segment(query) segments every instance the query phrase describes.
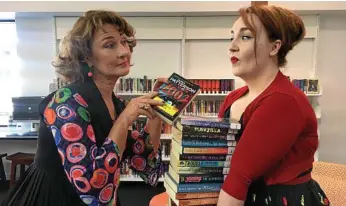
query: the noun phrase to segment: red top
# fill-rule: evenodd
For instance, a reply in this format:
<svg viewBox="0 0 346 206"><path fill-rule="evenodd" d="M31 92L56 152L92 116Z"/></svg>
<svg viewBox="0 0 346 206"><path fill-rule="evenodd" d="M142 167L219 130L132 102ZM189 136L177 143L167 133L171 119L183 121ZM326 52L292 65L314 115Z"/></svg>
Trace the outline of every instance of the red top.
<svg viewBox="0 0 346 206"><path fill-rule="evenodd" d="M243 114L243 124L244 130L233 155L230 171L223 185L222 189L231 196L240 200L245 200L250 183L260 177L264 177L265 181L267 185L278 184L297 184L305 182L311 179L311 174L298 178L299 174L311 168L314 160L314 154L318 146L317 121L315 114L305 94L291 83L286 76L279 72L275 79L266 90L261 93L254 101L249 104ZM235 100L239 98L247 92L248 88L245 86L234 91L227 96L219 112L219 117L223 117L225 110L229 108Z"/></svg>

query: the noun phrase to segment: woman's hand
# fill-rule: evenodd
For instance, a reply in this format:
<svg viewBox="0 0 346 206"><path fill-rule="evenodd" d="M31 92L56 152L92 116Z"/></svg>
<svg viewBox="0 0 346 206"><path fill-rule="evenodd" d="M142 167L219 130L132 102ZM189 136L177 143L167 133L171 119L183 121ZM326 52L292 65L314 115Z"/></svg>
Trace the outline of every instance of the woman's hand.
<svg viewBox="0 0 346 206"><path fill-rule="evenodd" d="M244 201L240 200L237 199L231 196L224 191L222 189L220 192L217 206L244 206Z"/></svg>
<svg viewBox="0 0 346 206"><path fill-rule="evenodd" d="M162 106L163 102L157 100L151 99L159 93L155 92L152 92L148 94L140 97L138 97L133 99L129 102L124 110L119 117L120 121L125 121L128 126L131 126L136 119L141 115L147 116L150 119L154 119L156 116L153 109L152 110L152 106Z"/></svg>

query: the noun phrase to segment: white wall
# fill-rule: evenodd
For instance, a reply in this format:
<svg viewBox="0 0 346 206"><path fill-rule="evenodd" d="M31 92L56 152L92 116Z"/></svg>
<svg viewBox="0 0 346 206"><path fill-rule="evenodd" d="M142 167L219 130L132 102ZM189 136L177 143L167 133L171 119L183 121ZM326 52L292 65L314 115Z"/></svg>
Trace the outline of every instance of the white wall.
<svg viewBox="0 0 346 206"><path fill-rule="evenodd" d="M346 134L344 130L346 123L346 109L345 105L346 97L345 83L346 71L345 61L346 35L346 15L321 15L320 38L320 42L318 46L318 53L317 74L323 86L323 94L320 98L320 102L322 111L321 128L321 136L319 154L319 160L324 161L346 164L346 152L345 148L346 142Z"/></svg>
<svg viewBox="0 0 346 206"><path fill-rule="evenodd" d="M49 16L44 18L16 18L18 42L17 51L20 62L20 73L22 84L21 88L23 96L47 95L49 91L49 85L53 80L55 74L52 66L51 65L53 51L52 20Z"/></svg>
<svg viewBox="0 0 346 206"><path fill-rule="evenodd" d="M53 48L52 42L52 20L49 16L44 18L16 18L16 22L18 41L17 51L20 62L20 77L19 81L22 81L20 89L23 96L47 95L49 91L49 85L55 76L54 71L51 65ZM18 152L26 152L35 153L37 141L35 140L0 140L0 153L6 153L9 155ZM6 175L9 179L10 163L4 159L4 162ZM7 89L5 88L0 88L1 89Z"/></svg>

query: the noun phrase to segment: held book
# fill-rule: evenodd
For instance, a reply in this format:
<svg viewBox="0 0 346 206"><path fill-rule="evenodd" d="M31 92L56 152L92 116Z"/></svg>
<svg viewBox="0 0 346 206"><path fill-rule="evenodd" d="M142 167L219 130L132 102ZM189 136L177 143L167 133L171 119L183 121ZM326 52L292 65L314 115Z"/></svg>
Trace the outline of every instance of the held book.
<svg viewBox="0 0 346 206"><path fill-rule="evenodd" d="M164 83L155 91L159 93L153 99L165 102L163 106L154 106L153 108L157 115L161 117L164 121L171 125L175 122L184 109L188 106L200 91L200 86L184 78L176 73L173 73L168 79L168 83Z"/></svg>

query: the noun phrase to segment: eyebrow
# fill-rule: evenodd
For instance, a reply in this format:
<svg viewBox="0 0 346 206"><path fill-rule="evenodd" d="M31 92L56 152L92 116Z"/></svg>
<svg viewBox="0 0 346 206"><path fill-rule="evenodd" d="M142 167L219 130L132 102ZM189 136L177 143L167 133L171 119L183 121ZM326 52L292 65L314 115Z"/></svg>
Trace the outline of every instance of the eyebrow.
<svg viewBox="0 0 346 206"><path fill-rule="evenodd" d="M114 37L112 36L106 36L101 38L102 41L110 39L114 39Z"/></svg>
<svg viewBox="0 0 346 206"><path fill-rule="evenodd" d="M248 30L251 30L247 27L242 27L241 29L240 27L240 32ZM235 31L231 30L231 34L234 34L234 32Z"/></svg>

